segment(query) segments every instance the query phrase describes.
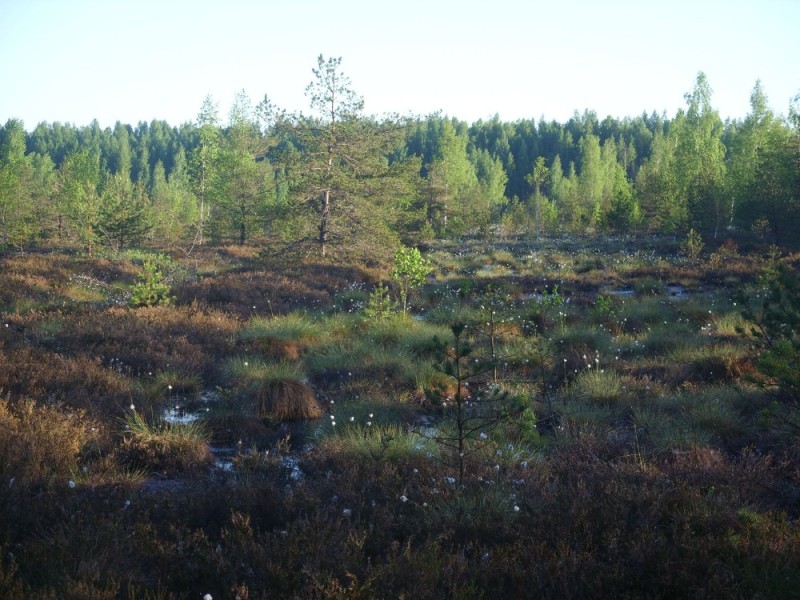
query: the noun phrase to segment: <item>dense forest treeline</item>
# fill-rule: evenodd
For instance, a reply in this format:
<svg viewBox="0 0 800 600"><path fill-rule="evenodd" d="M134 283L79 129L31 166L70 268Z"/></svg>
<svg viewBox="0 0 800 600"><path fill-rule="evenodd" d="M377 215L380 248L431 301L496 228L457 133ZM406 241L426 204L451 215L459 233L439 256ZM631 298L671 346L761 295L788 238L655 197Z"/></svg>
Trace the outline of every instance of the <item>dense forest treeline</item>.
<svg viewBox="0 0 800 600"><path fill-rule="evenodd" d="M341 71L341 60L320 58L307 92L312 112L291 114L274 107L267 97L255 107L244 93L238 94L224 123L212 98L204 100L196 122L174 127L163 121L101 128L97 122L81 127L58 123L41 123L28 133L21 121L10 118L0 130L0 243L25 248L47 238L77 238L90 253L102 244L115 250L153 240L169 244L246 242L253 239L297 247L373 252L376 245L389 248L398 239L415 242L470 233L544 235L558 232L683 233L691 229L716 238L729 229L747 231L776 244L797 244L800 225L800 115L797 97L785 119L773 113L759 81L752 90L750 114L742 121L723 121L713 107L711 86L702 72L674 119L656 114L600 121L594 112L575 113L567 122L524 120L511 123L493 119L470 124L438 114L414 119L387 117L379 120L363 114L363 102Z"/></svg>

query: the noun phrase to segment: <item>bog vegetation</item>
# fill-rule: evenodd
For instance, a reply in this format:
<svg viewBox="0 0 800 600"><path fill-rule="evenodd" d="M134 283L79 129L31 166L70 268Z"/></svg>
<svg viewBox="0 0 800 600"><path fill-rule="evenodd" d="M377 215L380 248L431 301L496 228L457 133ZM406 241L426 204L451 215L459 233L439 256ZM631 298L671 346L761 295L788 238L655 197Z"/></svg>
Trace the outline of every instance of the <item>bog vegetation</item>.
<svg viewBox="0 0 800 600"><path fill-rule="evenodd" d="M800 586L800 354L797 235L800 142L796 110L785 120L772 114L757 83L746 121L722 124L710 104L710 88L702 73L675 120L654 115L620 121L579 114L566 124L492 121L468 125L438 116L414 120L366 116L338 61L320 59L308 90L313 115L287 114L265 99L255 108L241 95L224 126L208 98L196 123L173 128L159 122L106 129L42 123L29 134L13 119L0 134L0 598L353 598L612 597L793 598Z"/></svg>

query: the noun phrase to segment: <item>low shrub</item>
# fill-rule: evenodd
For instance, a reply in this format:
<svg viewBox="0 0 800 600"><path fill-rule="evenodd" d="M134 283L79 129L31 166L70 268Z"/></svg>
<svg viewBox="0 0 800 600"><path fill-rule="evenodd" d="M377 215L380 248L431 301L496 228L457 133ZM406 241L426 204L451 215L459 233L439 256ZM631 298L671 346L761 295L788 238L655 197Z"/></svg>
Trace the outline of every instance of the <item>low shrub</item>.
<svg viewBox="0 0 800 600"><path fill-rule="evenodd" d="M58 487L65 488L68 482L79 469L82 459L89 459L91 447L98 445L100 426L86 418L81 411L69 411L39 404L31 400L10 401L6 398L0 398L0 479L4 487L17 489L36 488L52 489Z"/></svg>

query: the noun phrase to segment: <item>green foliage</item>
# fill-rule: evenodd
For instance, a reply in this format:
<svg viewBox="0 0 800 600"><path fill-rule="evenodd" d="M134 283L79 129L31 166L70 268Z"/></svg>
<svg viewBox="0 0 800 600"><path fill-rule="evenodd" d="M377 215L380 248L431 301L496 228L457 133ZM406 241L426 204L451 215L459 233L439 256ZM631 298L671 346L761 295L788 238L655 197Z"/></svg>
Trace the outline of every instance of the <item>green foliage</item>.
<svg viewBox="0 0 800 600"><path fill-rule="evenodd" d="M266 98L258 107L269 127L270 136L266 141L270 149L270 159L278 171L288 175L288 219L294 232L290 241L299 247L314 244L323 257L334 247L339 253L374 258L376 251L385 251L394 241L406 208L413 199L419 164L401 152L403 128L398 120L387 119L377 122L362 115L364 101L353 89L350 80L341 70L341 58L325 58L320 54L310 83L305 90L312 110L311 115L301 113L289 114L278 109Z"/></svg>
<svg viewBox="0 0 800 600"><path fill-rule="evenodd" d="M599 294L595 299L594 312L595 319L600 322L607 323L613 323L617 318L619 314L619 310L614 300L611 296Z"/></svg>
<svg viewBox="0 0 800 600"><path fill-rule="evenodd" d="M741 314L749 324L749 328L745 330L740 329L740 333L753 341L760 350L757 366L766 379L764 383L775 385L783 398L795 406L800 402L800 285L797 274L784 265L780 265L774 275L766 281L766 288L761 290L754 298L744 293L739 293L737 299L745 307Z"/></svg>
<svg viewBox="0 0 800 600"><path fill-rule="evenodd" d="M482 360L473 355L473 348L467 339L465 323L457 322L451 325L453 345L441 341L441 361L435 367L447 377L447 382L440 382L425 391L429 399L436 404L441 403L443 419L438 428L430 437L445 450L446 456L442 459L457 472L458 485L463 483L467 474L468 457L483 451L489 443L488 433L523 410L524 406L518 403L498 385L493 383L483 386L475 384L477 378L493 370L494 362Z"/></svg>
<svg viewBox="0 0 800 600"><path fill-rule="evenodd" d="M563 332L566 322L566 312L565 299L559 292L559 288L556 284L552 290L544 292L540 298L535 298L527 305L528 311L527 319L533 323L536 328L538 333L543 334L549 331L554 324L557 324L559 329Z"/></svg>
<svg viewBox="0 0 800 600"><path fill-rule="evenodd" d="M11 244L21 245L31 240L35 230L34 213L29 182L32 175L32 167L30 158L25 156L25 132L21 121L10 119L0 131L0 246Z"/></svg>
<svg viewBox="0 0 800 600"><path fill-rule="evenodd" d="M162 270L169 265L169 259L165 254L145 259L142 273L137 274L138 283L133 286L130 302L131 306L138 307L145 306L168 305L176 299L171 295L171 287L167 282Z"/></svg>
<svg viewBox="0 0 800 600"><path fill-rule="evenodd" d="M365 316L369 319L374 319L381 320L389 318L392 313L393 303L389 294L389 289L382 283L378 283L370 293L364 312Z"/></svg>
<svg viewBox="0 0 800 600"><path fill-rule="evenodd" d="M400 301L404 313L407 312L409 294L415 289L423 285L428 275L432 270L432 265L429 260L422 257L419 249L411 247L402 247L394 254L394 267L391 275L393 279L399 287Z"/></svg>
<svg viewBox="0 0 800 600"><path fill-rule="evenodd" d="M132 186L126 172L111 177L106 181L101 198L97 226L102 237L113 251L117 252L131 246L140 245L145 235L151 229L150 216L148 210L148 201L141 186Z"/></svg>
<svg viewBox="0 0 800 600"><path fill-rule="evenodd" d="M472 216L467 209L471 203L466 201L476 189L478 184L475 168L469 158L467 150L468 136L456 130L452 122L445 120L438 124L435 149L430 163L426 165L427 177L425 194L426 206L425 210L427 221L443 236L461 233L466 229Z"/></svg>
<svg viewBox="0 0 800 600"><path fill-rule="evenodd" d="M80 240L84 245L87 253L91 256L100 237L101 232L100 227L102 199L99 190L101 175L99 154L89 149L84 149L72 153L67 157L60 171L62 192L61 197L62 208L76 231Z"/></svg>
<svg viewBox="0 0 800 600"><path fill-rule="evenodd" d="M632 232L641 220L641 213L639 205L634 195L632 187L621 167L616 165L613 192L608 211L604 217L605 226L612 231L627 233Z"/></svg>
<svg viewBox="0 0 800 600"><path fill-rule="evenodd" d="M695 262L698 260L704 247L704 243L701 235L693 228L691 228L681 246L681 251L690 261Z"/></svg>

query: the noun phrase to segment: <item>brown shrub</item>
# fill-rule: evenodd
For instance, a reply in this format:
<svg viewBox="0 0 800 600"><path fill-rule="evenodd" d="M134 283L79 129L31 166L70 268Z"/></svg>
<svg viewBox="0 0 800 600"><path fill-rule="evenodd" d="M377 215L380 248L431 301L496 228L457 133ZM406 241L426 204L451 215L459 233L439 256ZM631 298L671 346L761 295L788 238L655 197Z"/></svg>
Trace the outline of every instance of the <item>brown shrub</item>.
<svg viewBox="0 0 800 600"><path fill-rule="evenodd" d="M256 339L246 343L249 349L259 354L277 361L298 361L303 351L308 344L302 344L298 341L292 340L260 339Z"/></svg>
<svg viewBox="0 0 800 600"><path fill-rule="evenodd" d="M125 376L101 364L100 359L94 359L82 354L67 356L33 348L22 348L11 351L0 350L0 388L18 397L26 396L42 401L55 402L98 412L117 412L118 407L126 404L131 394L131 382Z"/></svg>
<svg viewBox="0 0 800 600"><path fill-rule="evenodd" d="M212 443L225 446L241 445L247 448L252 447L264 447L269 442L274 442L278 436L260 419L247 415L235 412L214 412L204 416L203 421L210 430Z"/></svg>
<svg viewBox="0 0 800 600"><path fill-rule="evenodd" d="M302 308L324 308L330 305L336 293L378 280L378 275L358 267L333 265L322 263L302 263L282 265L267 269L261 266L256 270L240 270L202 279L198 282L182 285L173 290L180 304L190 303L194 301L245 317L255 314L283 314Z"/></svg>
<svg viewBox="0 0 800 600"><path fill-rule="evenodd" d="M204 278L200 282L187 284L173 289L179 304L196 302L244 317L255 314L278 314L287 313L302 307L327 307L330 302L330 296L323 291L311 287L308 282L289 277L281 273L261 271L262 272L246 272L228 273L212 278Z"/></svg>
<svg viewBox="0 0 800 600"><path fill-rule="evenodd" d="M71 412L52 407L39 405L30 399L13 403L6 399L0 399L0 477L6 486L20 488L30 485L50 488L56 485L65 485L76 470L81 454L91 441L97 439L99 429L80 412Z"/></svg>
<svg viewBox="0 0 800 600"><path fill-rule="evenodd" d="M182 307L154 307L134 309L114 307L103 311L77 310L62 317L60 331L49 336L47 345L61 353L88 355L131 376L151 372L172 370L180 372L210 374L214 361L231 349L238 322L227 315L216 311L203 311L194 306Z"/></svg>

